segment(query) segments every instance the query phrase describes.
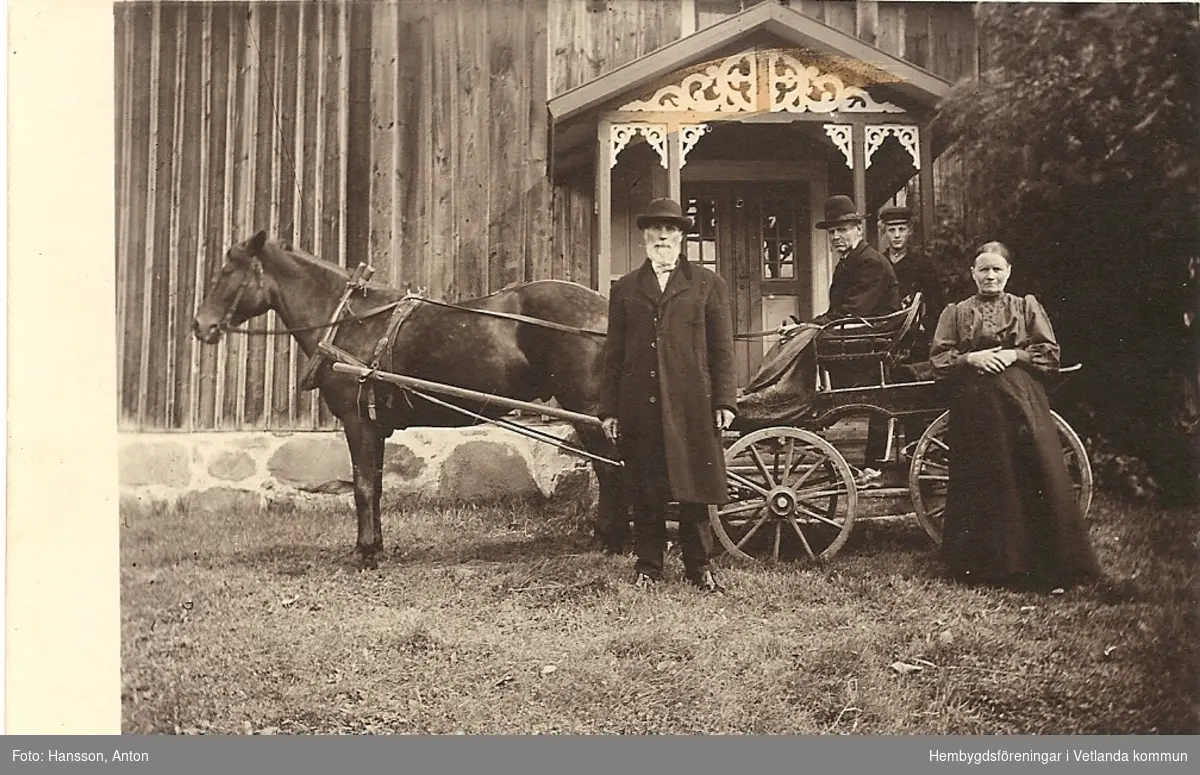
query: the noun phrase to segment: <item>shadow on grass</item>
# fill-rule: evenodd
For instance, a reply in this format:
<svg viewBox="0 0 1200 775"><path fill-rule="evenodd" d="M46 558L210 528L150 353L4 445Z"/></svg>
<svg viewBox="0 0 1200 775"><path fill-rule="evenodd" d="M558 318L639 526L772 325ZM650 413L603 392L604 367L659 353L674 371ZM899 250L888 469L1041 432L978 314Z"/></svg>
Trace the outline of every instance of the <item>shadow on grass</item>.
<svg viewBox="0 0 1200 775"><path fill-rule="evenodd" d="M558 557L571 557L594 551L588 536L533 535L471 541L467 544L454 542L447 545L425 544L385 547L379 558L379 570L386 571L389 566L440 566L477 562L518 564ZM276 545L235 552L229 564L289 577L304 576L311 572L337 567L348 572L357 572L359 568L352 547L333 549L326 546L287 544Z"/></svg>
<svg viewBox="0 0 1200 775"><path fill-rule="evenodd" d="M577 508L543 500L519 499L483 504L451 504L411 500L385 502L382 510L384 547L378 558L380 571L392 567L439 566L472 563L526 563L552 557L575 556L592 551L590 531ZM256 517L258 524L246 543L226 555L229 564L286 576L302 576L314 570L333 567L356 572L360 569L355 552L355 521L353 508L343 511L335 506L322 509L277 509Z"/></svg>

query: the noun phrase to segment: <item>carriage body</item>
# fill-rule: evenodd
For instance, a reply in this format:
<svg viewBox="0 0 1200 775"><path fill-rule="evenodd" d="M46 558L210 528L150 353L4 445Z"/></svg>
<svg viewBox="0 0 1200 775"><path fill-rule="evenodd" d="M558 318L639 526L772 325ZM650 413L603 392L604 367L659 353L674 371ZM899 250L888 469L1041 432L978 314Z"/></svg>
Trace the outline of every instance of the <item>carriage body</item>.
<svg viewBox="0 0 1200 775"><path fill-rule="evenodd" d="M804 409L746 433L728 432L724 435L730 502L709 510L714 533L730 557L746 561L777 562L784 559L816 561L831 558L846 543L856 522L916 519L931 539L939 545L949 472L948 397L944 384L934 381L929 365L906 363L921 300L917 298L904 310L882 318L833 321L815 337L816 388ZM1092 475L1083 442L1061 415L1052 412L1069 472L1085 516L1092 498ZM861 448L864 421L873 416L886 428L885 472L873 479L848 462L852 449ZM1047 386L1051 394L1080 364L1061 369ZM839 385L833 376L846 370L870 377Z"/></svg>

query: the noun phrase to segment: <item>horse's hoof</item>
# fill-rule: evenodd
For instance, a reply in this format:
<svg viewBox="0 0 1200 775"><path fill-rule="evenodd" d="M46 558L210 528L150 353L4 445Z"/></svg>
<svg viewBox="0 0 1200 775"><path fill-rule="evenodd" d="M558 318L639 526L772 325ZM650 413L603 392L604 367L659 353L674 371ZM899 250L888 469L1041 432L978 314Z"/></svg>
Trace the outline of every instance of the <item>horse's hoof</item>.
<svg viewBox="0 0 1200 775"><path fill-rule="evenodd" d="M354 563L356 568L359 572L377 570L378 568L378 556L375 552L367 553L356 551L354 559Z"/></svg>
<svg viewBox="0 0 1200 775"><path fill-rule="evenodd" d="M616 541L601 539L594 540L594 545L604 556L622 556L629 551L624 541Z"/></svg>

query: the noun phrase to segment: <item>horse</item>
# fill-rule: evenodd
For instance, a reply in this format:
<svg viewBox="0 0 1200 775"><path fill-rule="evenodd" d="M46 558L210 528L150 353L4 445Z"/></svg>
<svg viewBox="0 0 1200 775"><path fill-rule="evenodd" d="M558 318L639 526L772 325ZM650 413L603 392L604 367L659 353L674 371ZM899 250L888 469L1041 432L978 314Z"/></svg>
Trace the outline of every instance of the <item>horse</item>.
<svg viewBox="0 0 1200 775"><path fill-rule="evenodd" d="M542 280L518 284L454 305L413 300L398 289L370 282L360 284L335 331L332 344L362 362L371 363L378 347L391 357L388 372L523 401L556 399L563 409L592 417L598 412L603 335L607 328L607 301L601 294L578 284L557 280ZM228 249L224 263L193 320L193 335L204 344L214 345L226 330L273 310L311 360L352 279L348 270L258 233ZM360 569L376 569L383 544L380 509L385 440L396 430L411 427L462 427L477 420L390 384L372 381L374 401L366 405L358 376L336 372L325 362L305 387L316 386L332 413L341 421L352 462L357 526L354 558ZM607 525L625 525L618 515L617 467L599 463L593 465L600 490L595 534L611 553L620 549L605 533ZM616 448L594 424L572 423L585 451L615 460ZM454 398L450 403L492 420L503 416L509 410L486 402ZM381 340L390 333L391 311L399 304L410 305L387 349ZM525 320L477 313L472 309L519 316ZM547 326L528 321L529 317L549 322Z"/></svg>

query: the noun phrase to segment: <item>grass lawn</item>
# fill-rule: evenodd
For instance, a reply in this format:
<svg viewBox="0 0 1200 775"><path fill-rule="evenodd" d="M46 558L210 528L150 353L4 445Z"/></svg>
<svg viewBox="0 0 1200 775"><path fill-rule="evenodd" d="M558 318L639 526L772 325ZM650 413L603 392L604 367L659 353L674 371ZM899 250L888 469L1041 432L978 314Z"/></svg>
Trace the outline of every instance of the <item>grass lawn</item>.
<svg viewBox="0 0 1200 775"><path fill-rule="evenodd" d="M631 588L632 557L609 558L590 550L582 518L550 504L444 507L384 501L386 556L376 572L356 573L347 564L354 533L351 501L256 510L123 506L121 567L124 733L318 733L546 733L579 734L802 733L933 734L956 733L1197 733L1197 518L1193 513L1130 505L1099 495L1088 517L1105 569L1136 584L1133 595L1113 596L1091 587L1052 596L961 588L943 579L933 545L914 522L857 525L850 541L826 566L730 566L724 573L730 594L706 597L681 581L678 555L669 558L668 582L650 593Z"/></svg>

